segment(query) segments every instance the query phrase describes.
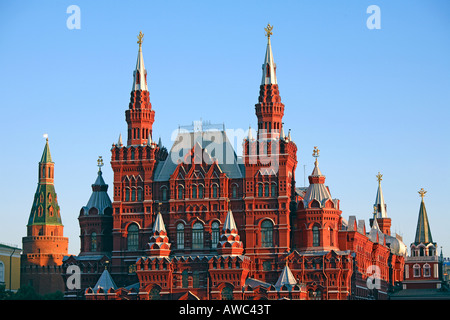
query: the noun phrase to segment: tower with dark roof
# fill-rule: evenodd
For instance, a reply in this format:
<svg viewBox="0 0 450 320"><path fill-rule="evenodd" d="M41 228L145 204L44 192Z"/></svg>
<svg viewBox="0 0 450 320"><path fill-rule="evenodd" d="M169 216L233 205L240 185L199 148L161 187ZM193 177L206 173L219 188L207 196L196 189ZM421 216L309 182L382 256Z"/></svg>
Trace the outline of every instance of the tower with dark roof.
<svg viewBox="0 0 450 320"><path fill-rule="evenodd" d="M418 192L421 197L421 201L419 211L415 237L414 241L410 246L410 256L406 258L405 267L405 279L403 283L403 289L439 289L441 286L441 279L439 267L438 247L436 242L433 242L430 226L424 200L425 194L428 192L421 188L422 189Z"/></svg>
<svg viewBox="0 0 450 320"><path fill-rule="evenodd" d="M27 236L22 238L23 246L23 252L21 258L21 285L32 285L36 291L41 294L53 292L57 290L63 291L64 287L60 274L60 268L64 257L68 251L68 238L63 235L63 226L61 216L54 184L54 163L51 157L49 145L47 138L41 159L39 163L38 184L28 221L27 228ZM45 269L50 270L42 275L40 272Z"/></svg>
<svg viewBox="0 0 450 320"><path fill-rule="evenodd" d="M99 169L97 173L97 178L92 186L92 193L86 205L81 208L79 218L78 218L81 230L80 239L81 243L80 250L80 255L104 255L111 256L112 246L112 227L113 223L112 212L112 204L107 192L108 187L103 178L101 168L103 165L102 157L99 157L98 162Z"/></svg>

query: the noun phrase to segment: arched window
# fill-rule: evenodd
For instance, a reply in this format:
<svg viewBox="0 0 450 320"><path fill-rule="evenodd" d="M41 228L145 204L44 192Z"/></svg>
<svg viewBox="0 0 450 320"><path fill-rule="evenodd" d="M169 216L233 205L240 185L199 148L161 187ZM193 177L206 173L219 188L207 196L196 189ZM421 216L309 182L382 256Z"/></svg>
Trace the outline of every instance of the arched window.
<svg viewBox="0 0 450 320"><path fill-rule="evenodd" d="M200 276L199 271L194 271L193 274L193 288L199 288L200 286Z"/></svg>
<svg viewBox="0 0 450 320"><path fill-rule="evenodd" d="M162 201L167 201L167 189L168 188L164 187L161 189L162 193Z"/></svg>
<svg viewBox="0 0 450 320"><path fill-rule="evenodd" d="M178 199L183 199L184 193L184 189L180 184L178 187Z"/></svg>
<svg viewBox="0 0 450 320"><path fill-rule="evenodd" d="M137 191L137 201L142 201L142 188L138 188Z"/></svg>
<svg viewBox="0 0 450 320"><path fill-rule="evenodd" d="M262 222L261 227L261 243L262 247L272 247L273 245L273 225L271 221L267 220L266 220Z"/></svg>
<svg viewBox="0 0 450 320"><path fill-rule="evenodd" d="M413 276L416 277L420 277L420 266L419 264L415 264L413 267Z"/></svg>
<svg viewBox="0 0 450 320"><path fill-rule="evenodd" d="M92 232L90 242L91 242L91 246L90 251L92 252L96 252L97 250L97 234L94 232Z"/></svg>
<svg viewBox="0 0 450 320"><path fill-rule="evenodd" d="M263 195L263 186L262 184L258 184L258 197L262 197Z"/></svg>
<svg viewBox="0 0 450 320"><path fill-rule="evenodd" d="M212 187L212 196L213 198L217 198L218 196L218 189L216 184L215 183Z"/></svg>
<svg viewBox="0 0 450 320"><path fill-rule="evenodd" d="M277 185L273 183L271 186L271 195L272 197L276 197L277 195Z"/></svg>
<svg viewBox="0 0 450 320"><path fill-rule="evenodd" d="M149 300L160 300L161 296L160 295L160 289L156 287L154 287L150 290L149 295Z"/></svg>
<svg viewBox="0 0 450 320"><path fill-rule="evenodd" d="M126 202L130 201L130 190L131 189L127 188L125 190L125 200Z"/></svg>
<svg viewBox="0 0 450 320"><path fill-rule="evenodd" d="M419 254L420 256L424 256L425 255L425 251L423 247L420 247L419 251L420 253Z"/></svg>
<svg viewBox="0 0 450 320"><path fill-rule="evenodd" d="M184 249L184 225L183 223L179 223L177 226L177 249Z"/></svg>
<svg viewBox="0 0 450 320"><path fill-rule="evenodd" d="M131 151L131 160L134 160L135 158L135 152L133 148Z"/></svg>
<svg viewBox="0 0 450 320"><path fill-rule="evenodd" d="M199 185L198 188L198 198L201 199L203 198L203 192L204 194L203 190L204 190L202 185Z"/></svg>
<svg viewBox="0 0 450 320"><path fill-rule="evenodd" d="M195 186L192 186L192 198L195 199L197 198L197 186L193 185Z"/></svg>
<svg viewBox="0 0 450 320"><path fill-rule="evenodd" d="M312 229L313 237L313 246L319 246L320 243L319 238L319 228L316 224L315 227L314 225Z"/></svg>
<svg viewBox="0 0 450 320"><path fill-rule="evenodd" d="M221 292L222 300L233 300L233 291L232 287L228 286L225 286L222 290Z"/></svg>
<svg viewBox="0 0 450 320"><path fill-rule="evenodd" d="M127 239L127 245L128 251L134 251L138 250L139 238L139 229L137 225L136 224L132 224L128 227L127 232L128 232Z"/></svg>
<svg viewBox="0 0 450 320"><path fill-rule="evenodd" d="M131 193L131 201L136 201L136 189L134 188L132 188Z"/></svg>
<svg viewBox="0 0 450 320"><path fill-rule="evenodd" d="M424 277L430 277L431 275L430 269L430 265L429 264L425 264L423 268L423 273Z"/></svg>
<svg viewBox="0 0 450 320"><path fill-rule="evenodd" d="M236 185L232 185L232 198L236 198L237 196L237 187Z"/></svg>
<svg viewBox="0 0 450 320"><path fill-rule="evenodd" d="M269 197L269 186L267 183L265 186L265 197Z"/></svg>
<svg viewBox="0 0 450 320"><path fill-rule="evenodd" d="M186 270L185 269L182 273L182 287L184 288L188 288L188 271Z"/></svg>
<svg viewBox="0 0 450 320"><path fill-rule="evenodd" d="M203 247L203 226L200 222L196 222L193 226L192 231L192 249L202 249Z"/></svg>
<svg viewBox="0 0 450 320"><path fill-rule="evenodd" d="M217 248L217 244L219 243L220 232L219 227L219 223L216 221L215 220L212 224L211 228L212 232L211 236L212 248Z"/></svg>

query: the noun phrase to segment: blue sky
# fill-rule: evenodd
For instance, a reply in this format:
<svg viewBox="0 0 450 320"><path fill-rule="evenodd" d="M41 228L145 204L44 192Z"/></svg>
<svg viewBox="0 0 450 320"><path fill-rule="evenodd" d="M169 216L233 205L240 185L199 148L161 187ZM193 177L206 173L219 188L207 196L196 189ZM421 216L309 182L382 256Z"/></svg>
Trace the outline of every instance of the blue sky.
<svg viewBox="0 0 450 320"><path fill-rule="evenodd" d="M305 168L307 176L313 169L312 149L316 145L321 150L319 164L333 197L340 199L343 218L354 215L368 224L376 194L378 171L383 174L382 188L392 222L392 231L402 235L407 246L414 240L420 201L417 191L423 188L428 191L425 200L434 241L443 247L445 256L450 256L448 192L450 172L449 126L450 112L450 5L448 1L383 1L379 0L311 1L15 1L1 1L0 6L0 128L3 141L0 164L3 169L1 186L0 241L21 246L37 183L38 165L45 143L43 133L48 133L52 156L55 163L55 186L71 255L79 252L78 212L88 201L97 170L96 161L100 154L105 159L104 178L112 190L112 173L109 163L111 145L116 142L120 133L126 134L125 111L128 105L138 47L136 37L140 30L145 34L143 48L152 104L156 114L153 139L161 137L164 145L170 149L172 132L179 126L201 119L221 123L232 129L245 129L256 126L254 106L257 101L266 44L264 29L268 22L273 25L272 45L281 97L285 107L284 122L298 148L297 186L303 186ZM67 9L73 3L81 9L81 29L69 30L66 25ZM381 29L369 30L366 25L369 5L378 5L381 13ZM236 148L239 155L241 151L239 142Z"/></svg>

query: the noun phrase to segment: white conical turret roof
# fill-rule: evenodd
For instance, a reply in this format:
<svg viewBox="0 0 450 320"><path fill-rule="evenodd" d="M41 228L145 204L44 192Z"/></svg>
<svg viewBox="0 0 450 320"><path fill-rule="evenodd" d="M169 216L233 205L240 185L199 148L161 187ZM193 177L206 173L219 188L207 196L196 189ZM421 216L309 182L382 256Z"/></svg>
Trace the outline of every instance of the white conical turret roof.
<svg viewBox="0 0 450 320"><path fill-rule="evenodd" d="M262 67L263 72L261 85L273 84L277 84L276 73L276 65L274 61L271 45L270 37L272 33L271 31L273 27L269 25L268 25L266 29L265 29L267 34L268 40L265 57Z"/></svg>
<svg viewBox="0 0 450 320"><path fill-rule="evenodd" d="M142 32L141 32L138 37L139 49L137 58L136 67L133 73L133 82L132 91L142 90L143 91L148 91L147 81L146 78L147 72L145 68L143 56L142 51L142 40L143 36Z"/></svg>
<svg viewBox="0 0 450 320"><path fill-rule="evenodd" d="M378 186L376 198L374 206L376 210L376 218L387 218L386 206L385 203L383 194L381 186L381 178L382 176L379 172L377 176L378 180Z"/></svg>
<svg viewBox="0 0 450 320"><path fill-rule="evenodd" d="M283 286L284 285L289 286L287 287L297 284L297 282L290 269L288 266L289 265L286 265L283 270L276 284L275 283L275 288L277 288L277 289Z"/></svg>
<svg viewBox="0 0 450 320"><path fill-rule="evenodd" d="M234 217L231 210L229 210L223 227L223 231L229 230L231 232L232 230L236 230L236 232L238 231L234 218Z"/></svg>
<svg viewBox="0 0 450 320"><path fill-rule="evenodd" d="M165 225L162 216L160 212L158 212L153 226L153 233L157 232L159 233L162 231L166 232Z"/></svg>

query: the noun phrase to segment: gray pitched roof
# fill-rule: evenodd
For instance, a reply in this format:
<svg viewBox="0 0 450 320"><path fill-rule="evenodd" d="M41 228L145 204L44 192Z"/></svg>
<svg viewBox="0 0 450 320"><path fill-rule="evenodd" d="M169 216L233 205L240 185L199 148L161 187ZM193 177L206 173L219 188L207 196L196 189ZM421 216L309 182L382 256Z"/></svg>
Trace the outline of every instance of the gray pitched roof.
<svg viewBox="0 0 450 320"><path fill-rule="evenodd" d="M197 144L204 152L212 158L217 160L220 168L230 179L243 178L244 174L244 166L241 158L238 158L233 147L224 130L193 131L180 130L170 151L165 161L160 161L155 171L155 176L154 181L168 181L180 161L186 164L186 157ZM203 153L198 155L204 160L209 159Z"/></svg>

